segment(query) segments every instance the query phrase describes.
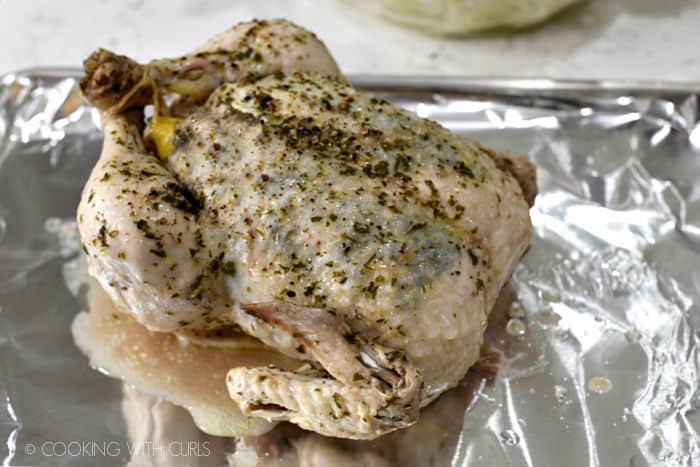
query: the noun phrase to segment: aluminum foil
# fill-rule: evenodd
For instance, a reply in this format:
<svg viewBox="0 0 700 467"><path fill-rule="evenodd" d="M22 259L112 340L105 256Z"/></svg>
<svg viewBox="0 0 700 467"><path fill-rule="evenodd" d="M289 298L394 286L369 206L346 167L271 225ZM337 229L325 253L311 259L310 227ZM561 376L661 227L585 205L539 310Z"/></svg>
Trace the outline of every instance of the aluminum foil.
<svg viewBox="0 0 700 467"><path fill-rule="evenodd" d="M492 314L484 349L501 355L496 377L471 371L462 383L424 411L418 425L371 442L333 440L283 425L261 438L226 440L197 433L185 411L135 391L93 370L72 343L68 326L83 305L82 264L74 219L79 193L102 146L98 114L83 104L75 88L79 71L50 69L11 74L0 78L0 401L1 465L242 465L283 465L490 466L700 466L700 123L699 86L627 83L556 82L545 80L441 80L422 78L354 78L356 84L453 130L506 151L528 154L537 165L540 193L532 210L535 238Z"/></svg>

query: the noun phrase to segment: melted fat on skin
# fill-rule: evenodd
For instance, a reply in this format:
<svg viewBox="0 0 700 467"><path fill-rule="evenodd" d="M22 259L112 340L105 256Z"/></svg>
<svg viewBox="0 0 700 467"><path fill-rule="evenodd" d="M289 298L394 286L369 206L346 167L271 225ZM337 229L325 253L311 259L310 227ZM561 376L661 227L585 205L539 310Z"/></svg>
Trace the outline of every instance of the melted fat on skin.
<svg viewBox="0 0 700 467"><path fill-rule="evenodd" d="M96 282L92 281L89 290L89 312L82 312L76 316L72 326L73 337L78 347L89 357L91 365L106 372L111 376L122 379L143 392L161 397L173 403L187 408L199 428L209 434L219 436L236 436L261 434L271 429L276 424L263 419L243 416L236 403L229 398L225 383L226 374L232 368L240 366L258 366L272 364L281 367L292 369L300 366L298 362L265 348L247 336L241 336L238 341L229 342L227 346L206 346L184 343L173 334L149 331L129 316L119 310Z"/></svg>

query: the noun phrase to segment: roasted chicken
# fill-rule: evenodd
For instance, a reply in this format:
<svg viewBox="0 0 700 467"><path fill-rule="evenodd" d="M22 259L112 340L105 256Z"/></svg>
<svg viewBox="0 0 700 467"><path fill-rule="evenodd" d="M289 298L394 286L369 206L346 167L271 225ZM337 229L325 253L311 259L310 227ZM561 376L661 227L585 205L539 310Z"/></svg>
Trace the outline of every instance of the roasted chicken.
<svg viewBox="0 0 700 467"><path fill-rule="evenodd" d="M499 292L528 245L532 233L528 207L535 194L534 169L524 157L509 157L348 85L324 46L314 35L286 21L257 21L236 25L185 57L141 64L102 49L86 60L82 92L101 111L105 137L103 152L86 185L78 211L79 227L92 274L120 308L149 330L176 334L187 341L211 346L242 333L300 363L297 369L266 366L232 367L225 379L229 395L246 415L290 422L325 435L366 440L415 423L421 408L458 383L478 357L487 318Z"/></svg>

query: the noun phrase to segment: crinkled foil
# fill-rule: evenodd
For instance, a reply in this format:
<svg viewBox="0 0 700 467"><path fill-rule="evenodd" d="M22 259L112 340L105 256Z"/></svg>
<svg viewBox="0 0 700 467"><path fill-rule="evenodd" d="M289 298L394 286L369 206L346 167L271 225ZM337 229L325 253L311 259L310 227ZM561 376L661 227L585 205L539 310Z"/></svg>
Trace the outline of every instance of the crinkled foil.
<svg viewBox="0 0 700 467"><path fill-rule="evenodd" d="M535 237L492 316L484 350L501 354L496 376L471 371L462 383L424 411L418 425L372 442L335 441L283 425L262 438L233 441L198 434L183 410L136 392L93 370L73 344L68 326L82 306L81 261L74 216L81 189L100 151L99 115L82 103L76 91L78 70L37 70L0 77L0 401L1 465L226 465L275 465L283 461L288 465L485 466L700 466L700 353L700 104L692 86L507 80L492 81L356 78L355 83L458 132L511 152L528 154L537 165L540 192L532 212ZM183 452L183 441L200 448Z"/></svg>

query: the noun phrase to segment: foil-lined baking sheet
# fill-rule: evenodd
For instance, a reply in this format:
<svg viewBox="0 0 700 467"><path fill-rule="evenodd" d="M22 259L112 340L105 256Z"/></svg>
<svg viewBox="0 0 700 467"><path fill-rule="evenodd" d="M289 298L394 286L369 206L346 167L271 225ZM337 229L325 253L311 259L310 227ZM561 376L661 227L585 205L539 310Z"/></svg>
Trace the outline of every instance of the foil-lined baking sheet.
<svg viewBox="0 0 700 467"><path fill-rule="evenodd" d="M460 385L423 411L418 425L371 442L333 440L282 425L263 437L237 440L209 437L197 431L185 410L137 392L93 370L72 343L69 324L84 304L83 266L74 216L82 186L101 149L100 116L81 101L76 85L80 71L49 69L10 74L0 78L0 459L3 466L111 465L258 465L515 466L700 466L700 157L700 86L609 82L561 82L545 80L480 80L356 77L353 83L458 132L508 152L528 154L538 167L539 195L531 212L535 231L533 242L493 312L485 341L485 352L501 354L496 376L471 371Z"/></svg>

